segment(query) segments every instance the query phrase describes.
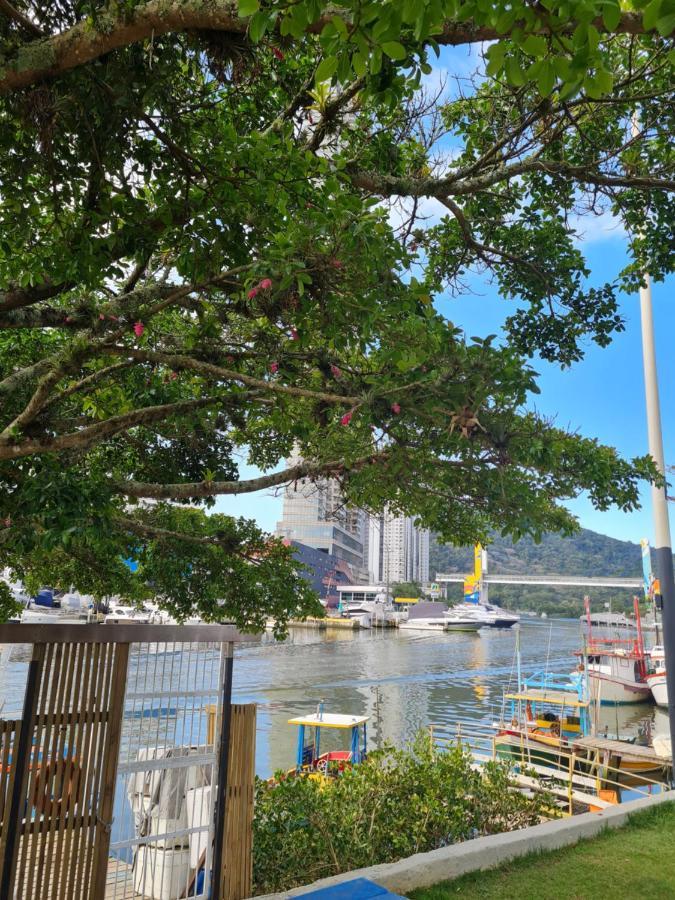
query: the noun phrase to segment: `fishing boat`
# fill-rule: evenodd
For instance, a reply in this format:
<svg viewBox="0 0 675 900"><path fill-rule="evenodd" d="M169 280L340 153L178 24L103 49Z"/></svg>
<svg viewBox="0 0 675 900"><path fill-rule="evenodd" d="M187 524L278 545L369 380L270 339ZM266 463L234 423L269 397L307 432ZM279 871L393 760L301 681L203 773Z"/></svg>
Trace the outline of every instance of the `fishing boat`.
<svg viewBox="0 0 675 900"><path fill-rule="evenodd" d="M638 598L634 598L634 605L636 636L627 639L598 637L594 635L589 598L585 596L586 616L588 631L588 643L585 651L578 651L577 655L587 654L589 681L592 699L601 704L641 703L646 701L650 694L650 687L647 681L647 658L644 647Z"/></svg>
<svg viewBox="0 0 675 900"><path fill-rule="evenodd" d="M591 725L590 712L591 704L587 696L585 680L581 677L543 673L537 673L528 679L524 679L517 691L505 695L504 701L510 705L510 721L503 715L494 742L496 755L502 758L515 759L532 764L565 768L571 740L589 732Z"/></svg>
<svg viewBox="0 0 675 900"><path fill-rule="evenodd" d="M318 705L315 714L293 718L287 723L298 728L296 763L294 773L326 777L335 777L347 768L360 763L367 757L367 728L368 716L356 716L324 712L323 702ZM321 751L322 733L335 729L339 734L348 736L348 748Z"/></svg>

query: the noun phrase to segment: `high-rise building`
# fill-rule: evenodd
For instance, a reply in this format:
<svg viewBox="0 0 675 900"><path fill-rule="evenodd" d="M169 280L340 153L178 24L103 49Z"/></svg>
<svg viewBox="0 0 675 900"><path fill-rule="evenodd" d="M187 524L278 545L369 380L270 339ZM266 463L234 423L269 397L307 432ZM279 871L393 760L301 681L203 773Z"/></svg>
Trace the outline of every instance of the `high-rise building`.
<svg viewBox="0 0 675 900"><path fill-rule="evenodd" d="M277 523L276 534L291 541L296 541L335 556L349 563L357 577L363 577L367 571L367 562L364 563L364 536L367 529L367 516L363 511L347 507L337 482L330 479L320 479L316 481L301 479L286 486L283 497L282 519ZM289 460L290 465L296 464L299 458L295 457Z"/></svg>
<svg viewBox="0 0 675 900"><path fill-rule="evenodd" d="M427 582L429 578L429 529L418 528L413 517L402 515L396 515L386 511L378 517L370 516L368 567L373 581L390 585L402 582Z"/></svg>

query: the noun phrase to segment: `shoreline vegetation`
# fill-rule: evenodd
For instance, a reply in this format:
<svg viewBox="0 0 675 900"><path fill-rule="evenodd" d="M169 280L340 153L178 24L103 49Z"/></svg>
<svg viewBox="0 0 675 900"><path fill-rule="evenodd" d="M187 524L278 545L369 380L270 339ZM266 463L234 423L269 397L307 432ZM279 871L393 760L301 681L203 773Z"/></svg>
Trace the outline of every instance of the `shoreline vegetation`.
<svg viewBox="0 0 675 900"><path fill-rule="evenodd" d="M253 876L256 895L287 890L333 875L402 858L480 836L514 830L538 823L545 816L550 817L551 797L546 793L527 796L510 788L508 764L489 763L476 772L469 753L458 747L443 752L431 746L427 733L420 733L410 748L403 750L388 747L370 754L367 760L328 782L310 777L287 777L279 772L272 781L257 779L253 833Z"/></svg>
<svg viewBox="0 0 675 900"><path fill-rule="evenodd" d="M508 897L516 897L520 900L603 900L608 896L629 898L648 897L652 900L669 900L675 892L675 856L671 853L675 834L675 803L668 803L631 816L626 825L616 830L607 830L595 838L555 851L534 853L491 870L474 872L430 888L415 890L409 895L411 900L447 900L451 897L466 900L501 900Z"/></svg>

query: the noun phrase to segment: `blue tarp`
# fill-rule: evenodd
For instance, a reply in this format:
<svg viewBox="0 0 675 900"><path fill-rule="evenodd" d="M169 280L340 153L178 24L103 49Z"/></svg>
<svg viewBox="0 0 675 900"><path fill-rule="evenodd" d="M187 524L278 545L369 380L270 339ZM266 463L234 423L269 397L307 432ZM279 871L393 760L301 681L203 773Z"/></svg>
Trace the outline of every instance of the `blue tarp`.
<svg viewBox="0 0 675 900"><path fill-rule="evenodd" d="M309 898L317 898L317 900L370 900L375 897L379 900L406 900L400 895L393 894L383 887L365 878L357 878L331 887L323 888L300 895L290 895L301 900L309 900Z"/></svg>

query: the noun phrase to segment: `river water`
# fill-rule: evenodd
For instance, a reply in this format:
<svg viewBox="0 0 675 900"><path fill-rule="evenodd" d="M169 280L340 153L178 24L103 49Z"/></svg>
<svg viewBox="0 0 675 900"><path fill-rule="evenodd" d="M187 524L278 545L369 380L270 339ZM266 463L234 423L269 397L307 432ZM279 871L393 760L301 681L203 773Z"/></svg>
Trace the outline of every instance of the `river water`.
<svg viewBox="0 0 675 900"><path fill-rule="evenodd" d="M294 764L296 729L286 724L289 718L313 712L322 699L325 712L370 716L369 741L371 748L387 741L400 746L411 740L419 730L431 724L451 725L460 719L492 724L501 714L504 692L516 686L515 656L516 630L484 629L477 633L414 632L392 629L363 631L294 629L286 642L276 642L267 634L260 644L244 646L236 651L234 669L234 702L258 704L256 770L262 778ZM579 620L532 620L523 620L520 630L522 676L541 671L567 673L579 663L573 652L583 645ZM610 737L648 734L662 723L654 719L664 713L647 704L601 708L600 724Z"/></svg>
<svg viewBox="0 0 675 900"><path fill-rule="evenodd" d="M235 653L233 702L257 704L256 773L263 778L294 765L297 731L286 723L291 717L314 712L323 699L325 712L370 716L368 735L370 749L388 742L401 747L430 725L450 726L460 720L489 725L501 717L504 693L516 689L516 629L484 629L476 633L415 632L395 629L351 630L295 629L283 643L266 633L258 643L238 645ZM520 625L521 663L523 677L542 671L568 673L579 663L574 654L583 644L579 620L523 620ZM668 730L666 712L648 704L600 708L600 730L611 736L644 736ZM21 716L28 656L26 652L10 662L0 678L0 700L3 718ZM200 674L173 661L168 673L179 672L175 684L163 686L187 692L196 686ZM171 720L176 711L162 707L175 701L158 700L155 712ZM328 736L321 748L328 749L337 735ZM157 668L157 658L150 657L149 666Z"/></svg>

